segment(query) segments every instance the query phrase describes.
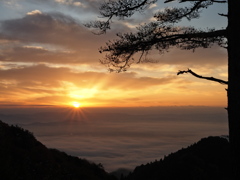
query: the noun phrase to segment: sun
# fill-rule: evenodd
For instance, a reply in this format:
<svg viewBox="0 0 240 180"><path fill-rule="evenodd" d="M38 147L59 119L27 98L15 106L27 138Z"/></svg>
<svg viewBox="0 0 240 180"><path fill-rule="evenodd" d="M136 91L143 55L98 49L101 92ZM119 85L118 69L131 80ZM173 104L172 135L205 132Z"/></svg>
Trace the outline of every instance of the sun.
<svg viewBox="0 0 240 180"><path fill-rule="evenodd" d="M72 106L76 108L78 108L82 105L78 102L72 102Z"/></svg>

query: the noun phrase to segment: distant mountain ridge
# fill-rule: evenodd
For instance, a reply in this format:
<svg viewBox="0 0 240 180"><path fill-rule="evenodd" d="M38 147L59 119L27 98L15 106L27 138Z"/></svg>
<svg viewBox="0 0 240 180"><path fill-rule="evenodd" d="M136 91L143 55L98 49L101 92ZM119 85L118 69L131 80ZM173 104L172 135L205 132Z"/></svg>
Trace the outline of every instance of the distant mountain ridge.
<svg viewBox="0 0 240 180"><path fill-rule="evenodd" d="M93 163L91 163L84 159L80 159L76 157L70 156L63 152L61 152L55 149L50 149L46 148L43 144L36 140L32 133L17 126L10 126L7 124L0 121L0 179L7 180L74 180L114 180L114 177L105 172L101 164L97 165Z"/></svg>

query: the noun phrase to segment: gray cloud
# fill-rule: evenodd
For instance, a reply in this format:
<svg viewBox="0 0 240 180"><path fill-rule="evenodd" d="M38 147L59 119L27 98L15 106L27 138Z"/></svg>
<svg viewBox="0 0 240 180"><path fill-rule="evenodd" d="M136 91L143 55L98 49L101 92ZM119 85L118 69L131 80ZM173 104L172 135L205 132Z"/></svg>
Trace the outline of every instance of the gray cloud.
<svg viewBox="0 0 240 180"><path fill-rule="evenodd" d="M0 50L1 53L0 60L7 62L32 62L36 63L40 62L57 63L75 63L79 64L84 63L98 63L99 56L98 49L101 45L104 45L107 40L113 38L114 31L106 35L98 36L94 35L87 29L71 16L60 13L42 13L39 11L35 10L21 18L2 21L0 28L0 43L4 41L4 43ZM84 1L90 6L97 5L97 1ZM117 31L125 31L126 27L118 25L119 30L115 29ZM36 1L39 3L50 3L50 1ZM38 46L40 48L34 48Z"/></svg>
<svg viewBox="0 0 240 180"><path fill-rule="evenodd" d="M63 51L59 50L57 51L53 51L38 47L30 46L14 46L16 47L11 47L3 49L0 58L1 61L10 62L34 62L38 63L38 62L59 63L67 64L76 63L80 63L87 62L91 63L91 61L96 61L95 57L92 58L88 56L82 55L81 53L68 51Z"/></svg>
<svg viewBox="0 0 240 180"><path fill-rule="evenodd" d="M51 14L40 14L28 15L20 19L8 20L1 22L1 31L4 36L10 39L18 40L24 42L42 43L59 44L68 47L73 43L77 43L74 39L80 39L87 31L72 18L68 16L58 13Z"/></svg>
<svg viewBox="0 0 240 180"><path fill-rule="evenodd" d="M70 16L59 13L29 13L32 15L27 15L22 18L10 20L8 20L1 22L0 31L0 42L5 42L4 46L0 49L1 55L0 60L4 61L21 62L40 62L63 63L85 63L98 62L99 56L98 49L107 39L111 39L115 33L113 32L106 35L99 36L95 35L76 20ZM27 48L25 47L36 46L36 44L43 47L42 49ZM60 49L61 50L55 51L51 49Z"/></svg>

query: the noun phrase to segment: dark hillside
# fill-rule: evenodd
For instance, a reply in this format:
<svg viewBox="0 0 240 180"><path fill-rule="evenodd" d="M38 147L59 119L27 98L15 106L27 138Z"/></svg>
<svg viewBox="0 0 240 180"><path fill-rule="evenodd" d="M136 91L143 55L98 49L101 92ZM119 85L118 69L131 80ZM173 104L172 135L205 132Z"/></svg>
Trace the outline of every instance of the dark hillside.
<svg viewBox="0 0 240 180"><path fill-rule="evenodd" d="M63 152L53 149L49 149L35 139L35 137L28 131L16 126L10 126L0 121L0 179L9 180L76 180L114 180L115 178L106 173L102 167L93 163L91 163L86 160L77 158L77 157L70 156Z"/></svg>
<svg viewBox="0 0 240 180"><path fill-rule="evenodd" d="M134 171L127 177L121 179L132 180L175 180L179 179L190 180L227 180L231 179L231 167L229 166L230 162L230 149L228 141L224 138L218 137L209 137L200 140L199 142L192 145L187 148L178 151L167 156L159 161L157 161L136 167Z"/></svg>

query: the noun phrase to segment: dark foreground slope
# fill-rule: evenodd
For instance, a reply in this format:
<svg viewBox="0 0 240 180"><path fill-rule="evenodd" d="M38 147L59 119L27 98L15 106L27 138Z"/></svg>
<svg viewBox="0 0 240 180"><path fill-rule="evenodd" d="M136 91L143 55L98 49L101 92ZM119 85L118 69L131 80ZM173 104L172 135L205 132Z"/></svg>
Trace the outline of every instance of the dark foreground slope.
<svg viewBox="0 0 240 180"><path fill-rule="evenodd" d="M157 161L136 167L134 171L127 177L121 179L132 180L175 180L179 179L190 180L227 180L231 179L230 152L229 142L225 139L220 137L209 137L203 139L187 148L180 150L167 156L159 161Z"/></svg>
<svg viewBox="0 0 240 180"><path fill-rule="evenodd" d="M106 173L101 166L91 163L86 160L71 156L57 150L47 148L42 144L38 141L35 138L30 132L19 127L14 126L10 126L0 121L0 179L9 180L75 180L111 180L115 178Z"/></svg>

